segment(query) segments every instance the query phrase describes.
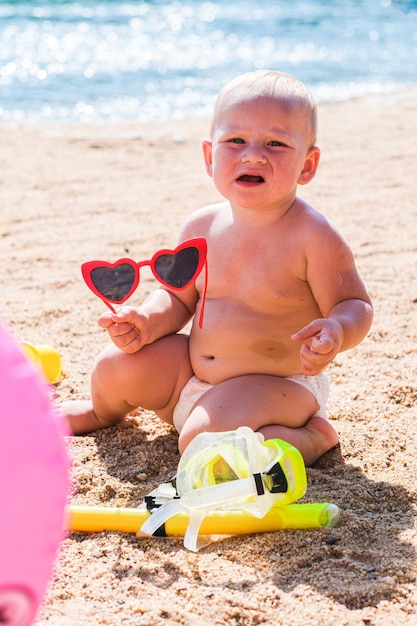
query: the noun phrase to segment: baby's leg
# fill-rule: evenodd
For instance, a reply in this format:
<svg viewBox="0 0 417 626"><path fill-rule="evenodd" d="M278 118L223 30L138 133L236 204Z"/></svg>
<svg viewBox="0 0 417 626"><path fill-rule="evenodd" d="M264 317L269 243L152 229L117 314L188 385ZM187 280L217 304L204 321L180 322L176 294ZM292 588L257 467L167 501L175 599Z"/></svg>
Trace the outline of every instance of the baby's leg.
<svg viewBox="0 0 417 626"><path fill-rule="evenodd" d="M81 434L118 423L127 415L138 407L155 411L165 421L172 424L172 413L182 388L193 374L189 359L187 335L178 334L165 337L144 347L134 354L126 354L111 344L102 351L95 363L91 378L91 401L69 401L61 404L61 412L67 417L70 428L74 434Z"/></svg>
<svg viewBox="0 0 417 626"><path fill-rule="evenodd" d="M311 464L320 456L338 443L338 437L336 432L328 421L316 415L319 408L315 398L308 390L294 382L283 378L265 375L245 375L228 380L218 384L201 397L194 407L180 434L179 447L181 452L198 433L204 431L218 432L235 429L244 425L263 433L266 438L280 438L292 444L299 449L307 465Z"/></svg>
<svg viewBox="0 0 417 626"><path fill-rule="evenodd" d="M339 440L338 434L330 423L325 419L317 415L310 418L303 427L293 428L273 425L260 428L259 430L264 435L265 439L278 438L290 443L300 451L303 457L306 466L313 464L316 460L326 452L338 444Z"/></svg>

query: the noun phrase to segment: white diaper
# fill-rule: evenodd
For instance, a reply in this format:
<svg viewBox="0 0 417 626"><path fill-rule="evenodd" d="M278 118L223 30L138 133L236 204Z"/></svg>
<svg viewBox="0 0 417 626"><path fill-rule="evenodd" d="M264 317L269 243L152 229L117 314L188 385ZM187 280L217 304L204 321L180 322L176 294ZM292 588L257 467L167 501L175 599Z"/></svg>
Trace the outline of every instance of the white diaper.
<svg viewBox="0 0 417 626"><path fill-rule="evenodd" d="M200 398L203 395L209 390L214 387L214 385L201 380L196 376L192 376L183 389L181 393L177 404L173 412L173 424L179 434L180 433L194 405Z"/></svg>
<svg viewBox="0 0 417 626"><path fill-rule="evenodd" d="M323 371L314 376L310 376L302 374L285 377L286 379L294 382L302 386L314 396L319 406L319 410L316 414L323 418L327 419L327 404L330 388L329 380L326 374Z"/></svg>
<svg viewBox="0 0 417 626"><path fill-rule="evenodd" d="M173 412L173 424L179 434L180 433L195 403L208 391L214 387L214 385L201 380L196 376L192 376L183 389L181 393L177 404ZM313 376L303 375L295 375L286 377L286 379L299 384L312 394L316 400L319 406L319 410L317 414L324 418L327 418L327 402L329 395L329 381L327 376L323 371L317 375Z"/></svg>

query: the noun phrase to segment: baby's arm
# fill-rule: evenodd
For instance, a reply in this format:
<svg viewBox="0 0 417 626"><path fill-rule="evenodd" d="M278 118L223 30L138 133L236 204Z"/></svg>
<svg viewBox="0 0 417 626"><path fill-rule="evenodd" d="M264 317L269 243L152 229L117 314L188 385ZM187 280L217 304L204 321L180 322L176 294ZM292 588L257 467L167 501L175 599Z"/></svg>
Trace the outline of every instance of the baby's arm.
<svg viewBox="0 0 417 626"><path fill-rule="evenodd" d="M330 228L322 236L309 245L307 279L315 299L324 317L314 320L291 336L293 340L301 342L300 356L303 369L307 374L314 375L326 367L339 352L352 348L361 342L368 332L372 322L373 312L370 298L356 267L353 255L349 247L339 234Z"/></svg>
<svg viewBox="0 0 417 626"><path fill-rule="evenodd" d="M181 299L175 294L163 288L157 289L146 298L140 307L133 307L127 306L119 307L117 313L106 313L101 315L98 321L99 326L107 330L112 341L118 348L127 353L133 353L139 350L145 345L152 343L159 338L180 331L192 317L197 300L197 291L191 286L186 293L181 291Z"/></svg>

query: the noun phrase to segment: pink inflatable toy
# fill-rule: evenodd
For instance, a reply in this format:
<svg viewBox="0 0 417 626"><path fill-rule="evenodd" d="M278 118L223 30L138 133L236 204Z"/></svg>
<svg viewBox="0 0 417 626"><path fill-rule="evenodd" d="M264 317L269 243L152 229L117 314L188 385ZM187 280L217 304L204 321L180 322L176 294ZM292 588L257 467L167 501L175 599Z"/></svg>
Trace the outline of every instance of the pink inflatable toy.
<svg viewBox="0 0 417 626"><path fill-rule="evenodd" d="M33 623L39 606L44 597L60 543L64 536L66 503L69 490L69 461L65 445L63 420L56 414L49 401L47 384L27 359L0 320L0 487L1 509L0 534L0 624L10 626L28 626Z"/></svg>

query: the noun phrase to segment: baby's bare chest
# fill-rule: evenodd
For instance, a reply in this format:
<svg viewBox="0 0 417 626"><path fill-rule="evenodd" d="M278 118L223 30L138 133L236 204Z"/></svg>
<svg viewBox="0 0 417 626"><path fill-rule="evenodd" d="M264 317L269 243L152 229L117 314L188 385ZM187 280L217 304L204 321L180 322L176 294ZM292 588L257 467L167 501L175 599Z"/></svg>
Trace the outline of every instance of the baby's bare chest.
<svg viewBox="0 0 417 626"><path fill-rule="evenodd" d="M274 250L266 250L259 241L257 244L243 251L239 248L220 250L210 256L208 263L208 297L217 298L236 298L254 303L299 304L311 296L311 291L306 278L306 270L304 258L286 245Z"/></svg>

